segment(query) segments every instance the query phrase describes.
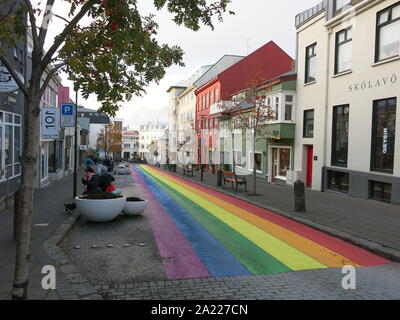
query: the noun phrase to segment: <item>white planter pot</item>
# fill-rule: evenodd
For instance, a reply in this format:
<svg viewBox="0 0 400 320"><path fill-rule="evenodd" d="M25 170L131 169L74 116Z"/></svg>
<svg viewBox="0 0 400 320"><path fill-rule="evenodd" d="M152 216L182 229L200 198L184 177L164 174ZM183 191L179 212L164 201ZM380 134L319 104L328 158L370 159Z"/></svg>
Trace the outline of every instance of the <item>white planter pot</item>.
<svg viewBox="0 0 400 320"><path fill-rule="evenodd" d="M124 208L126 201L126 197L119 198L115 199L93 200L83 199L78 196L75 200L76 205L80 213L90 221L97 222L105 222L110 221L114 219L121 213Z"/></svg>
<svg viewBox="0 0 400 320"><path fill-rule="evenodd" d="M123 213L126 215L132 216L139 215L144 211L148 204L148 200L144 200L142 201L126 201L125 206L123 210Z"/></svg>

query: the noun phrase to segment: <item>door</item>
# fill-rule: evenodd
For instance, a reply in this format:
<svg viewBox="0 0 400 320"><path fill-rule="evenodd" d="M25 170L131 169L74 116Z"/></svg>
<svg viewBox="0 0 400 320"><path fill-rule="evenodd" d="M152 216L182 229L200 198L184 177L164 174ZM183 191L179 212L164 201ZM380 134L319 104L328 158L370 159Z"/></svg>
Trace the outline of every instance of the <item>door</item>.
<svg viewBox="0 0 400 320"><path fill-rule="evenodd" d="M278 168L278 149L276 148L272 148L272 171L271 182L275 182L276 181L275 177L277 176Z"/></svg>
<svg viewBox="0 0 400 320"><path fill-rule="evenodd" d="M311 187L312 186L313 162L313 146L308 146L307 151L307 170L306 185L307 187Z"/></svg>

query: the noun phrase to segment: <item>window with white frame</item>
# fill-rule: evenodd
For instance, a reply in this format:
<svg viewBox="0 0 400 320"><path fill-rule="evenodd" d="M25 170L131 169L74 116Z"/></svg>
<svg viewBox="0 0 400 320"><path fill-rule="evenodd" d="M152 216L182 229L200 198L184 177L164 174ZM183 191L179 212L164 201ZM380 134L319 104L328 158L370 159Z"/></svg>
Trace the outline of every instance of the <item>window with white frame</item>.
<svg viewBox="0 0 400 320"><path fill-rule="evenodd" d="M263 156L262 152L255 152L255 156L253 158L253 153L251 150L249 153L249 171L253 171L253 163L255 163L255 167L257 172L261 173L262 171L262 166Z"/></svg>
<svg viewBox="0 0 400 320"><path fill-rule="evenodd" d="M235 164L235 166L240 167L242 167L242 151L240 150L234 150L233 152Z"/></svg>
<svg viewBox="0 0 400 320"><path fill-rule="evenodd" d="M22 152L22 145L21 124L22 122L21 115L4 112L0 112L0 159L1 179L12 178L20 175L21 171L20 164L20 156Z"/></svg>
<svg viewBox="0 0 400 320"><path fill-rule="evenodd" d="M294 99L293 95L286 95L285 98L285 112L284 110L285 117L285 121L289 121L293 120L293 115L292 117L293 111L293 107Z"/></svg>

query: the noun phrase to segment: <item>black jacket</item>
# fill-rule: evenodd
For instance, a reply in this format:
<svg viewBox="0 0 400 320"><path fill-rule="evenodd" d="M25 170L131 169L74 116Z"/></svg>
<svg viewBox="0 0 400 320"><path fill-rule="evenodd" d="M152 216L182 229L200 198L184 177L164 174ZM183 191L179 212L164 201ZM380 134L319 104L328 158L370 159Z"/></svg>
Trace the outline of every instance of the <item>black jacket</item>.
<svg viewBox="0 0 400 320"><path fill-rule="evenodd" d="M96 174L92 176L93 177L89 180L87 180L83 178L82 181L83 184L86 185L86 194L96 193L100 191L99 190L100 179L99 175Z"/></svg>

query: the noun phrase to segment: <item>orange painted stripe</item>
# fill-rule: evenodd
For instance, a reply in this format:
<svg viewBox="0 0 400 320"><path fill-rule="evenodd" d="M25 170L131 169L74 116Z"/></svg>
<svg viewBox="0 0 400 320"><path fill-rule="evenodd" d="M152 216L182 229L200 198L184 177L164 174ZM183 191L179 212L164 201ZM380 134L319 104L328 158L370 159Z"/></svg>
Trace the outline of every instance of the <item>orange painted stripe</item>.
<svg viewBox="0 0 400 320"><path fill-rule="evenodd" d="M337 253L289 230L267 220L251 213L230 203L220 199L214 196L175 179L161 171L155 170L149 167L145 167L155 175L159 174L163 176L168 180L180 185L206 199L209 201L259 228L302 252L312 258L329 267L341 267L347 265L360 266L360 265Z"/></svg>

